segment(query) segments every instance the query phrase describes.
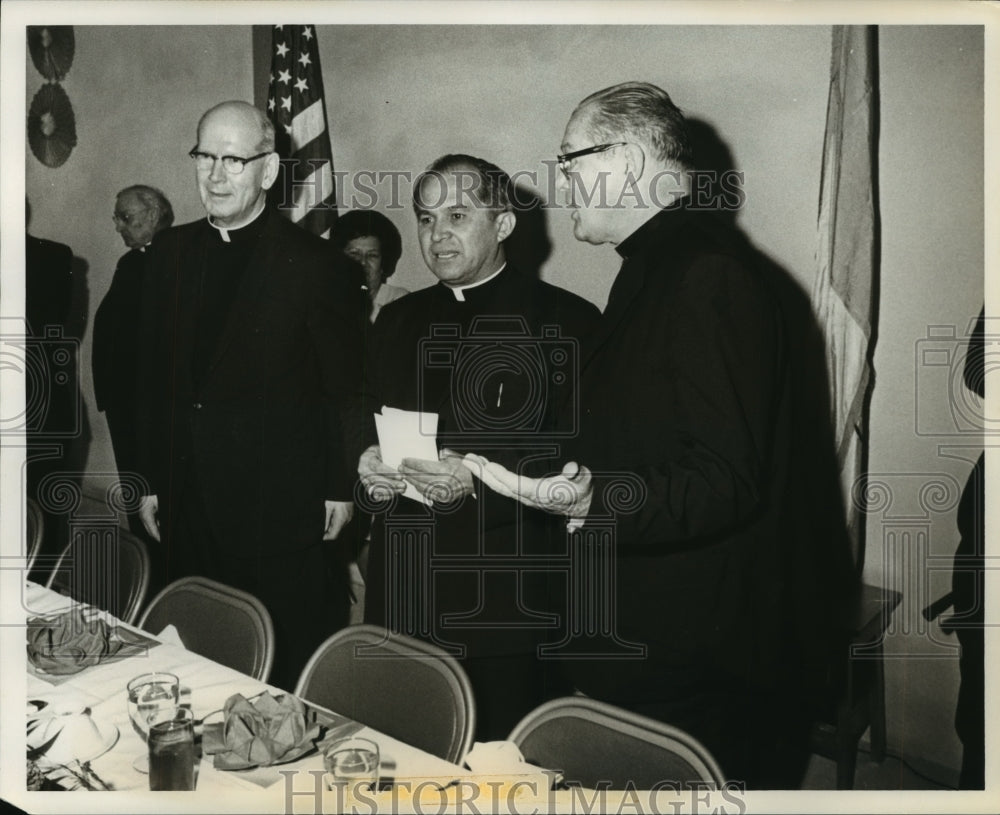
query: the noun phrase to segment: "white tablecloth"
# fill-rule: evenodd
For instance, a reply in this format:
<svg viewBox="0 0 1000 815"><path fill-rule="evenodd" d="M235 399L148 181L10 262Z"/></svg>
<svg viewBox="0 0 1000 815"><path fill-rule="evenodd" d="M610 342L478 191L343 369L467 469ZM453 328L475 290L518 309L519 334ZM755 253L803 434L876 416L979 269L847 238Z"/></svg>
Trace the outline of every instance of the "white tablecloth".
<svg viewBox="0 0 1000 815"><path fill-rule="evenodd" d="M88 668L72 676L47 679L28 671L27 698L90 708L94 720L116 725L120 735L114 747L89 763L94 772L114 790L148 791L148 777L133 769L132 760L147 749L143 741L133 729L128 716L125 690L128 680L141 673L161 670L177 675L197 720L222 708L226 700L236 692L249 697L269 688L265 684L166 641L147 649L147 653ZM315 754L283 766L248 771L216 771L209 755L203 758L198 769L196 797L211 796L214 805L224 800L218 797L227 792L254 792L271 801L293 801L292 810L314 812L314 799L306 793L315 788L314 773L323 770L322 756ZM357 734L378 742L383 764L397 780L409 779L413 784L444 785L469 772L367 727ZM25 586L25 603L31 616L52 614L68 609L70 599L31 583ZM278 771L299 771L288 779ZM105 615L109 623L125 625ZM300 793L289 798L289 791ZM270 688L276 694L283 692Z"/></svg>

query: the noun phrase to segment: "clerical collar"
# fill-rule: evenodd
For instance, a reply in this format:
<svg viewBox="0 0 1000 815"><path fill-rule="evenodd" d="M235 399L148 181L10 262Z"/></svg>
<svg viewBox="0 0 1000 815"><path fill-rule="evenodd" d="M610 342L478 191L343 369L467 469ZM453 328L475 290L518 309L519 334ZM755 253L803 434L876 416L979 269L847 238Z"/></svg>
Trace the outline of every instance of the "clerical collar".
<svg viewBox="0 0 1000 815"><path fill-rule="evenodd" d="M223 242L228 243L232 243L234 238L238 240L241 236L241 232L249 227L259 219L265 208L265 201L262 196L255 212L246 222L236 227L224 227L216 224L211 216L208 217L208 222L213 228L217 230Z"/></svg>
<svg viewBox="0 0 1000 815"><path fill-rule="evenodd" d="M504 263L496 271L486 278L477 282L463 286L444 286L453 293L457 301L464 302L466 298L463 293L468 290L480 287L497 277L506 267L506 263Z"/></svg>
<svg viewBox="0 0 1000 815"><path fill-rule="evenodd" d="M623 258L627 258L638 253L646 244L658 234L663 225L670 223L679 223L684 220L678 218L678 213L686 211L690 203L690 197L684 195L675 200L668 206L658 210L648 219L615 247L616 252Z"/></svg>

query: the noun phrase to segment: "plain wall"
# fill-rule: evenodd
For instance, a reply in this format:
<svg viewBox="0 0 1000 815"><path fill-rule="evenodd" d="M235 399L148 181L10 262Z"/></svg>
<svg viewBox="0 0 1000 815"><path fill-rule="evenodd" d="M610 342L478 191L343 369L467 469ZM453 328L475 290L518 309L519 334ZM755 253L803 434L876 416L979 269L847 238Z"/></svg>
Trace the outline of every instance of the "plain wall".
<svg viewBox="0 0 1000 815"><path fill-rule="evenodd" d="M816 213L829 69L829 27L463 27L319 26L318 30L336 169L351 174L364 170L418 172L442 152L461 151L484 156L508 170L538 171L544 195L546 166L558 150L566 120L579 99L598 88L636 77L663 85L687 113L714 128L745 175L746 204L737 221L758 247L810 291L815 270ZM953 436L917 434L918 415L933 427L947 427L951 414L947 384L919 389L918 343L932 325L954 325L960 336L982 302L982 31L974 28L914 27L880 30L882 275L869 468L889 484L896 503L869 516L865 579L906 589L907 597L886 642L892 658L887 669L890 751L955 770L961 752L951 724L957 689L957 658L935 625L918 631L918 613L950 580L950 557L955 545L954 504L919 496L942 473L960 487L971 464L943 456L937 448ZM87 327L82 346L83 386L92 438L87 469L96 488L113 464L105 422L94 410L90 377L90 322L124 248L110 223L115 191L131 183L151 183L168 193L180 223L201 216L188 157L198 114L224 97L251 98L266 72L267 53L257 55L257 77L252 73L251 42L267 44L267 37L245 27L76 28L76 61L64 85L76 109L79 144L66 165L52 171L27 155L27 189L34 211L32 233L69 244L88 265ZM610 247L593 248L573 240L567 212L552 208L542 224L552 249L541 276L603 305L620 260ZM432 282L416 250L415 226L404 183L397 208L386 211L403 234L404 256L393 283L414 289ZM900 539L903 526L939 557L937 572L915 558L916 544L897 549L882 542ZM28 62L28 102L42 81ZM981 439L959 436L957 442L981 448Z"/></svg>

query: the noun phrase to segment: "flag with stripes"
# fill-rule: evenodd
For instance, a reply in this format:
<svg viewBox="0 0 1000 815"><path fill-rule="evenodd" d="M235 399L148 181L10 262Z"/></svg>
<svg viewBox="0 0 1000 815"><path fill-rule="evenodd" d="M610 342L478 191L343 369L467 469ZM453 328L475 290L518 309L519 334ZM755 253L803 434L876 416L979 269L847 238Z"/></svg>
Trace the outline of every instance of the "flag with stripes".
<svg viewBox="0 0 1000 815"><path fill-rule="evenodd" d="M314 25L278 25L272 31L272 57L267 110L276 132L276 148L282 160L282 172L272 194L279 209L291 220L311 232L326 238L337 214L332 152L327 124L318 43Z"/></svg>
<svg viewBox="0 0 1000 815"><path fill-rule="evenodd" d="M834 26L830 82L819 201L817 273L811 298L826 339L827 360L832 396L831 407L844 494L848 499L848 520L855 547L860 550L861 535L859 505L851 496L860 497L863 456L867 442L867 404L871 374L872 339L874 315L873 292L877 282L876 201L877 30L875 26Z"/></svg>

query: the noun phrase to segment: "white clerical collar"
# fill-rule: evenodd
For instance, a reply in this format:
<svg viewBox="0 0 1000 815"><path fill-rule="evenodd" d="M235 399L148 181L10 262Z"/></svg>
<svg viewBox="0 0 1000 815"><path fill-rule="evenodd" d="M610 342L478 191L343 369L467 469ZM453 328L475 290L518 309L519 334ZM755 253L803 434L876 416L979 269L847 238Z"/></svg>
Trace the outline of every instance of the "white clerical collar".
<svg viewBox="0 0 1000 815"><path fill-rule="evenodd" d="M232 242L228 232L238 230L247 226L256 220L265 209L265 198L262 196L259 200L254 214L243 223L236 226L224 227L219 225L214 222L211 216L208 217L208 223L219 232L223 242Z"/></svg>
<svg viewBox="0 0 1000 815"><path fill-rule="evenodd" d="M497 277L506 267L506 263L504 263L496 271L486 278L480 281L470 284L462 286L446 286L454 293L456 300L461 302L465 301L464 291L470 289L476 288L485 284Z"/></svg>

